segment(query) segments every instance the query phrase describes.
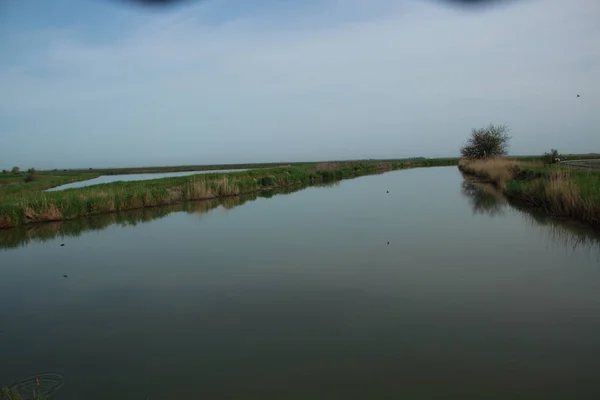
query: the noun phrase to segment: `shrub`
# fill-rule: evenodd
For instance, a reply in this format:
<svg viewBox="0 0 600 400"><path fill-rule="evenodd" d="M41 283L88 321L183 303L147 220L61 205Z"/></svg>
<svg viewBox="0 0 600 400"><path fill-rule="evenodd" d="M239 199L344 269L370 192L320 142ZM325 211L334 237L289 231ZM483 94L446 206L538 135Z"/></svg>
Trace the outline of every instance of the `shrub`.
<svg viewBox="0 0 600 400"><path fill-rule="evenodd" d="M275 177L271 176L266 176L259 178L258 182L260 186L265 187L271 187L276 185L276 181Z"/></svg>
<svg viewBox="0 0 600 400"><path fill-rule="evenodd" d="M556 149L551 149L551 153L546 152L542 157L542 162L545 164L553 164L559 162L561 157L559 153Z"/></svg>
<svg viewBox="0 0 600 400"><path fill-rule="evenodd" d="M32 182L36 180L36 176L35 175L30 173L22 180L26 183Z"/></svg>
<svg viewBox="0 0 600 400"><path fill-rule="evenodd" d="M490 124L487 128L473 129L470 137L465 145L461 149L461 153L464 158L471 159L483 159L504 156L508 154L509 141L511 138L508 134L508 127L505 125L496 125Z"/></svg>

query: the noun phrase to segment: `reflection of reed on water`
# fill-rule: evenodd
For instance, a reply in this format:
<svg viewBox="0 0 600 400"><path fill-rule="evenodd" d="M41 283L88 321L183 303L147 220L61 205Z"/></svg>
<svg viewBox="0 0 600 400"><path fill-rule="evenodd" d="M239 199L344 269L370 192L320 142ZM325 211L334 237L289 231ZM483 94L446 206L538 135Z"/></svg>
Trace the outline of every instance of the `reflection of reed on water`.
<svg viewBox="0 0 600 400"><path fill-rule="evenodd" d="M26 245L31 242L43 242L59 238L76 237L87 231L102 230L112 225L127 226L133 226L163 218L174 212L183 212L202 215L220 206L228 210L261 197L267 198L276 195L288 194L303 189L303 187L295 187L271 191L259 192L241 196L235 196L217 199L187 202L169 206L140 209L117 213L103 214L90 217L64 221L48 222L7 229L0 230L0 249L15 248Z"/></svg>
<svg viewBox="0 0 600 400"><path fill-rule="evenodd" d="M515 210L532 226L539 227L541 236L550 243L555 246L562 246L568 251L572 252L577 251L583 251L593 256L600 261L600 234L594 231L589 227L573 221L568 221L555 219L542 215L534 213L521 207L515 206Z"/></svg>
<svg viewBox="0 0 600 400"><path fill-rule="evenodd" d="M324 182L313 185L313 187L325 188L330 187L336 187L340 185L341 181L327 181L329 182Z"/></svg>
<svg viewBox="0 0 600 400"><path fill-rule="evenodd" d="M49 222L2 230L0 230L0 248L14 248L26 245L31 242L43 242L60 238L76 237L87 231L97 231L102 230L112 225L127 226L135 226L139 224L162 218L173 212L180 211L187 211L181 203L180 205L142 209L119 213L103 214L85 218L81 218L74 220ZM203 203L202 208L208 205ZM199 204L204 202L196 202Z"/></svg>
<svg viewBox="0 0 600 400"><path fill-rule="evenodd" d="M492 216L500 216L505 214L506 201L502 195L490 185L479 183L469 180L464 180L462 186L462 192L469 200L474 214L484 214Z"/></svg>
<svg viewBox="0 0 600 400"><path fill-rule="evenodd" d="M560 220L543 215L535 211L516 204L511 204L510 208L519 214L529 224L537 228L545 241L554 246L560 246L571 252L579 250L589 253L596 253L595 258L600 260L600 234L589 227L572 221ZM462 185L462 192L469 200L474 214L486 214L492 216L503 216L507 210L508 203L503 195L495 188L489 184L476 182L465 178Z"/></svg>

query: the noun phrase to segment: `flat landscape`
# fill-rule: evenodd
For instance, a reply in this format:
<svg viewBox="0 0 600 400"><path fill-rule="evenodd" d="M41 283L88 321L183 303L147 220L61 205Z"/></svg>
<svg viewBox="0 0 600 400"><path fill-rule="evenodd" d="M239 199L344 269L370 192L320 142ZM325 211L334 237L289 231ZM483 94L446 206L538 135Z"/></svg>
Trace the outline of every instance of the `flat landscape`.
<svg viewBox="0 0 600 400"><path fill-rule="evenodd" d="M68 171L37 171L4 173L0 179L0 228L7 228L39 222L71 219L108 212L114 212L179 203L185 201L195 201L243 195L259 191L326 182L398 169L448 165L456 165L459 159L420 159L352 161L284 164L254 164L250 170L248 165L227 165L198 167L201 174L140 181L121 181L61 191L44 191L65 184L83 181L101 176L100 172ZM142 169L129 169L129 173L158 173L192 171L189 167L157 167ZM226 172L204 173L205 171L244 168L238 172ZM110 175L114 170L102 170Z"/></svg>
<svg viewBox="0 0 600 400"><path fill-rule="evenodd" d="M0 400L455 400L600 400L600 4L600 0L287 0L83 0L0 1L0 396Z"/></svg>

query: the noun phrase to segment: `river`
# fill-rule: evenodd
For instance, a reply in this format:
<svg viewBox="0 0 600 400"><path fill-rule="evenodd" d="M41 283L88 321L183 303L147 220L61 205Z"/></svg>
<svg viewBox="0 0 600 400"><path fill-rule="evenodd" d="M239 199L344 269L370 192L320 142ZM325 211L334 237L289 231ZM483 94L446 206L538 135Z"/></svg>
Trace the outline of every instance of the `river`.
<svg viewBox="0 0 600 400"><path fill-rule="evenodd" d="M58 373L63 384L58 394L59 399L276 399L534 399L600 399L600 237L584 227L548 219L510 205L489 188L465 182L455 167L404 170L346 180L329 186L214 202L199 202L0 232L0 384L7 384L46 372Z"/></svg>

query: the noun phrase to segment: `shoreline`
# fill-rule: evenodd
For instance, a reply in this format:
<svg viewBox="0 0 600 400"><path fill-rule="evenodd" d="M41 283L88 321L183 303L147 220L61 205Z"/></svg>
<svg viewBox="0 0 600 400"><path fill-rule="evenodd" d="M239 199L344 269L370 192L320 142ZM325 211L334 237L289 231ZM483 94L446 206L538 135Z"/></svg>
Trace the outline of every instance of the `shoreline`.
<svg viewBox="0 0 600 400"><path fill-rule="evenodd" d="M470 178L476 178L477 182L491 185L501 192L504 197L512 203L530 208L550 217L562 220L570 220L585 224L595 229L600 229L600 173L596 171L573 169L559 165L551 166L543 166L533 163L527 163L506 159L496 159L483 161L472 161L460 160L458 164L459 171Z"/></svg>
<svg viewBox="0 0 600 400"><path fill-rule="evenodd" d="M236 172L207 174L139 181L116 182L60 191L45 192L33 191L0 200L0 229L8 229L45 222L70 220L95 215L177 204L194 201L223 199L267 191L291 188L295 186L308 186L397 170L414 168L457 165L459 159L426 159L414 160L316 163Z"/></svg>

